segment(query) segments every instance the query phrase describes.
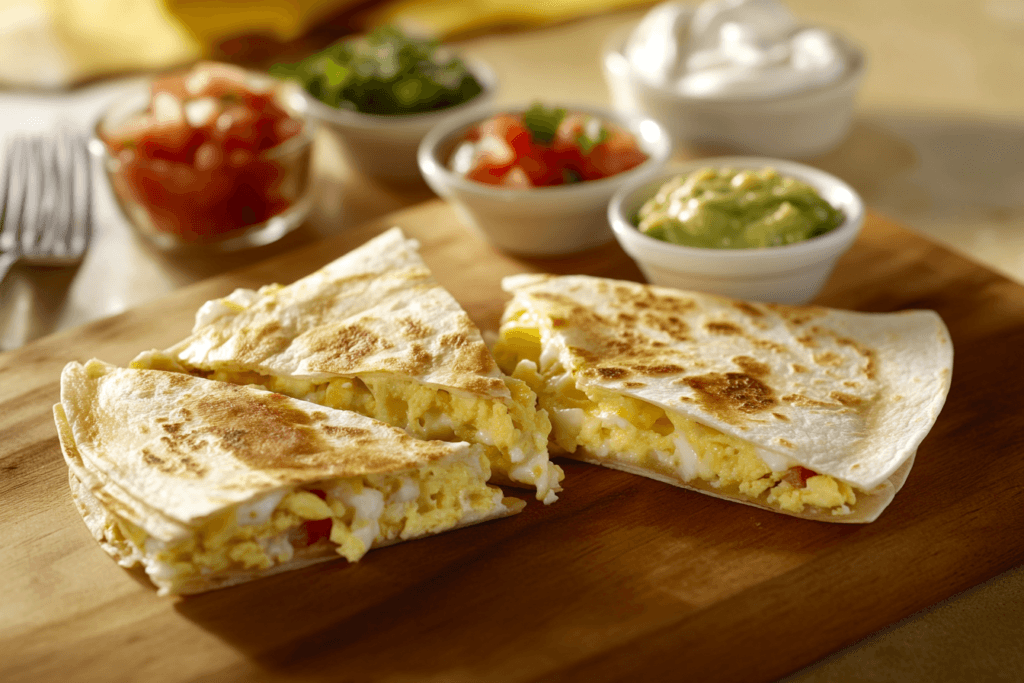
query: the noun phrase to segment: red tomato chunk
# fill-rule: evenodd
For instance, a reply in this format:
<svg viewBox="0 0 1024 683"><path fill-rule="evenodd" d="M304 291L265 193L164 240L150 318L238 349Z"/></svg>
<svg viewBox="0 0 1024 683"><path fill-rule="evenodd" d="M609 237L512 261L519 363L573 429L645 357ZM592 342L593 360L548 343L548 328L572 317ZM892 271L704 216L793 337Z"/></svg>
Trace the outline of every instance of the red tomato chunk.
<svg viewBox="0 0 1024 683"><path fill-rule="evenodd" d="M472 180L493 185L522 188L552 186L605 178L638 166L649 157L639 148L633 135L615 124L585 114L535 105L522 114L503 113L486 120L470 129L453 155L450 164L454 171Z"/></svg>
<svg viewBox="0 0 1024 683"><path fill-rule="evenodd" d="M281 180L287 170L280 159L267 152L301 132L302 124L287 112L277 100L278 83L270 77L258 78L239 68L227 64L201 63L189 70L162 76L153 82L148 108L103 133L104 141L117 163L113 178L115 189L123 199L144 207L155 230L175 234L185 240L198 240L263 222L287 209L294 200L281 191Z"/></svg>

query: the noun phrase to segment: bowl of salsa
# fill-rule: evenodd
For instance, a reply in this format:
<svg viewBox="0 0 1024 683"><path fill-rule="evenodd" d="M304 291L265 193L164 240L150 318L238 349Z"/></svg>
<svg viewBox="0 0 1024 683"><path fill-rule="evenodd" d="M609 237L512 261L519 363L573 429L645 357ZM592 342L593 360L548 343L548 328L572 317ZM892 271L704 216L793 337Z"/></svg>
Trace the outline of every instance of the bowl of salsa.
<svg viewBox="0 0 1024 683"><path fill-rule="evenodd" d="M89 147L100 160L120 209L139 233L157 247L165 250L200 247L227 251L270 243L298 226L310 209L309 178L314 123L306 116L305 100L295 87L264 74L221 63L202 62L188 68L159 75L143 87L121 98L99 118Z"/></svg>
<svg viewBox="0 0 1024 683"><path fill-rule="evenodd" d="M663 127L652 119L626 116L595 107L553 105L534 103L453 119L431 130L418 148L420 171L430 187L440 196L452 202L463 223L503 250L517 255L547 257L589 249L614 240L606 218L608 201L619 187L630 182L642 182L658 173L671 153L671 143Z"/></svg>
<svg viewBox="0 0 1024 683"><path fill-rule="evenodd" d="M608 219L621 246L636 261L649 283L721 294L742 299L782 303L807 303L822 289L840 256L846 252L858 235L864 220L864 204L856 191L842 179L813 167L787 160L758 157L714 157L673 165L658 177L621 188L608 205Z"/></svg>

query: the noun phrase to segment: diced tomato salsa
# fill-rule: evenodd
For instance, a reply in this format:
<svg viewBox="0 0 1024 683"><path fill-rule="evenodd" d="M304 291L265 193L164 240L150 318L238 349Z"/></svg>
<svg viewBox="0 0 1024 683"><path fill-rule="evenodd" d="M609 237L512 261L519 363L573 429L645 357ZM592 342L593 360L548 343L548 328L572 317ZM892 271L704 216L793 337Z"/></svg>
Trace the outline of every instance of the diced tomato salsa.
<svg viewBox="0 0 1024 683"><path fill-rule="evenodd" d="M281 159L268 151L300 133L303 123L288 113L278 100L279 83L269 76L257 80L242 69L231 65L209 62L157 78L152 84L147 108L100 133L114 161L111 180L122 199L140 205L148 214L153 228L192 242L263 222L288 208L294 199L281 190L282 178L288 172Z"/></svg>
<svg viewBox="0 0 1024 683"><path fill-rule="evenodd" d="M507 113L499 114L476 125L469 131L453 155L450 164L452 170L470 179L487 184L522 188L554 186L583 181L602 179L634 168L649 158L639 147L633 135L619 126L586 114L535 105L523 113Z"/></svg>

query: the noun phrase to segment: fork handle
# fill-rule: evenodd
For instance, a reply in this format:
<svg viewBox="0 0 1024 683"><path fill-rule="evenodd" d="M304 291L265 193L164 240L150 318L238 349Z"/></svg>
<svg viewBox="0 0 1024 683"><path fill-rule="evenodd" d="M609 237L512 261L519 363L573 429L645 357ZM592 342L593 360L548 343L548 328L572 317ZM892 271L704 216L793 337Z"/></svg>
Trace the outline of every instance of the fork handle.
<svg viewBox="0 0 1024 683"><path fill-rule="evenodd" d="M17 260L18 258L17 254L10 252L2 252L0 255L0 284L3 281L10 269Z"/></svg>

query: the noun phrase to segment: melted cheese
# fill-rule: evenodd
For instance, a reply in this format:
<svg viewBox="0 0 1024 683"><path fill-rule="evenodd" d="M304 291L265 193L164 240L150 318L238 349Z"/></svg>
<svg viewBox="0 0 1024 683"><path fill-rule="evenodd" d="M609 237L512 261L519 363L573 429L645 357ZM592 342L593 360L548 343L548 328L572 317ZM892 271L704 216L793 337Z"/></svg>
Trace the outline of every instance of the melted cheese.
<svg viewBox="0 0 1024 683"><path fill-rule="evenodd" d="M581 448L586 460L609 462L656 473L675 481L703 483L710 490L746 497L789 512L802 513L807 505L837 515L848 514L857 497L851 486L826 475L810 476L804 483L793 460L759 449L750 443L636 398L596 388L580 388L571 373L563 368L548 344L543 354L540 331L533 325L528 313L520 312L504 324L494 353L501 367L529 385L538 395L539 405L552 416L552 439L556 448L573 455Z"/></svg>

